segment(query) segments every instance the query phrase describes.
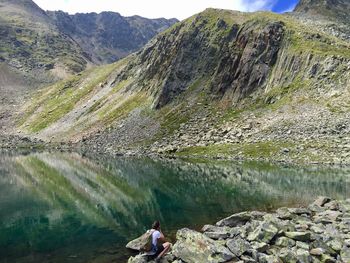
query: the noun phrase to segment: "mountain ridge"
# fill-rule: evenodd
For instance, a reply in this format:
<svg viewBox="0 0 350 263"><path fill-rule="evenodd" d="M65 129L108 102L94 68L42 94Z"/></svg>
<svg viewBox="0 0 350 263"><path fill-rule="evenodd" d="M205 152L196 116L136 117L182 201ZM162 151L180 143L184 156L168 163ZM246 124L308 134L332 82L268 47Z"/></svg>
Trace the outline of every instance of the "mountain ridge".
<svg viewBox="0 0 350 263"><path fill-rule="evenodd" d="M343 154L344 143L338 143L341 138L348 138L348 106L350 54L349 42L328 33L321 28L317 31L313 25L292 15L280 15L267 12L246 13L225 10L209 9L177 24L152 39L142 50L111 66L103 77L96 70L76 79L67 80L36 95L24 109L20 125L20 134L31 134L40 139L59 143L64 138L66 143L79 147L113 153L159 153L180 156L233 156L237 158L275 158L275 160L326 161L325 156L329 156L328 161L349 161L349 155ZM63 111L63 107L69 94L75 98ZM83 84L90 78L96 81L94 85ZM61 100L51 100L60 94Z"/></svg>
<svg viewBox="0 0 350 263"><path fill-rule="evenodd" d="M139 49L145 44L155 35L179 21L175 19L149 19L138 16L124 17L118 13L112 12L90 13L78 13L73 15L60 11L47 11L47 13L61 31L73 38L83 49L86 53L90 54L95 63L102 64L114 62Z"/></svg>

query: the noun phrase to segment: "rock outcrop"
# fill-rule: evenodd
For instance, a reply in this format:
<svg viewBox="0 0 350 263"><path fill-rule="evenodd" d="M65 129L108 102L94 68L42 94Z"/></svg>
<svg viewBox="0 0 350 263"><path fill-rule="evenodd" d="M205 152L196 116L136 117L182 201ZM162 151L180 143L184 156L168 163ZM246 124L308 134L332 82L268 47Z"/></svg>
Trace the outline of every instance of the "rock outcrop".
<svg viewBox="0 0 350 263"><path fill-rule="evenodd" d="M275 213L246 212L234 215L220 221L215 226L207 225L203 227L202 233L187 229L180 229L177 234L177 240L170 254L160 262L260 262L264 263L319 262L340 262L345 263L350 262L350 228L349 224L350 200L337 201L324 197L320 197L306 208L280 208ZM136 262L147 262L147 258L140 256L129 258L129 263ZM214 233L221 233L220 236Z"/></svg>

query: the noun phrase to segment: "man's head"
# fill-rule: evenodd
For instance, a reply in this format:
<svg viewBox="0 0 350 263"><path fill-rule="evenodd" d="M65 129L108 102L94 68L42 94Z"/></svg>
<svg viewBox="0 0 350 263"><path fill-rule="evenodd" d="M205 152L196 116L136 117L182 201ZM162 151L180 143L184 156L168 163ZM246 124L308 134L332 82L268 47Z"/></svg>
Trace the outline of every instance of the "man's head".
<svg viewBox="0 0 350 263"><path fill-rule="evenodd" d="M155 221L152 225L152 229L159 230L160 228L160 222L159 221Z"/></svg>

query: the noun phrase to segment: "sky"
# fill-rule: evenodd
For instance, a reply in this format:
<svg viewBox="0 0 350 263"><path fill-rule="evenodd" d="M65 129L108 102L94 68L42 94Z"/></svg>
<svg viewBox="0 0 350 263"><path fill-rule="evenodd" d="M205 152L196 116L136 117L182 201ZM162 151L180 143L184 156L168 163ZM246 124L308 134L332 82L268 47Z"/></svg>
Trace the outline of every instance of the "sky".
<svg viewBox="0 0 350 263"><path fill-rule="evenodd" d="M124 16L138 15L149 18L157 18L161 17L170 18L176 18L180 20L187 18L210 7L215 8L227 9L251 12L261 10L269 10L280 13L292 11L299 0L174 0L91 0L34 0L35 3L45 10L61 10L71 14L78 13L96 12L97 13L104 11L112 11L117 12Z"/></svg>

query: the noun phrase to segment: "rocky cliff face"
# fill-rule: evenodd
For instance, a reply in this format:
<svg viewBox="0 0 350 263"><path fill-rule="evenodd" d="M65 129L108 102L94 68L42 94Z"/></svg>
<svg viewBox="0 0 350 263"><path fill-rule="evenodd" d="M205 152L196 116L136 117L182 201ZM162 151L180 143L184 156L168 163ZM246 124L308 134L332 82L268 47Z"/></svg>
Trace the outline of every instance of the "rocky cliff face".
<svg viewBox="0 0 350 263"><path fill-rule="evenodd" d="M153 37L157 34L179 21L175 19L148 19L137 16L129 17L124 17L117 13L111 12L103 12L99 14L94 13L70 15L61 11L50 12L49 10L47 13L57 26L59 30L74 39L93 60L97 63L111 63L139 49L149 41Z"/></svg>
<svg viewBox="0 0 350 263"><path fill-rule="evenodd" d="M234 102L245 97L260 87L264 86L274 64L283 39L284 31L284 23L280 21L267 21L263 23L251 21L246 16L246 21L237 23L234 18L241 16L238 12L221 11L224 16L232 16L232 20L216 18L217 11L209 9L203 13L179 25L157 38L151 43L139 54L138 58L130 63L127 74L131 75L135 74L134 69L139 72L139 68L145 69L138 75L146 89L155 97L154 107L160 108L174 100L178 95L184 92L197 80L205 78L209 84L210 93L216 97L226 97Z"/></svg>

